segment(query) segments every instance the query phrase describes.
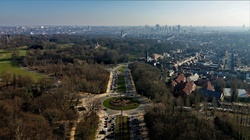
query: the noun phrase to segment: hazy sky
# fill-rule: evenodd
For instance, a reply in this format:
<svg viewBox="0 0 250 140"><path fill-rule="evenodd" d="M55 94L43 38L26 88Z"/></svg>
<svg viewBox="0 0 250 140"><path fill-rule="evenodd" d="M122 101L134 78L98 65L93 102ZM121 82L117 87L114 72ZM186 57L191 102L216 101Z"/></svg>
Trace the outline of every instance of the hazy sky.
<svg viewBox="0 0 250 140"><path fill-rule="evenodd" d="M249 26L250 11L249 7L250 7L249 1L166 1L153 1L149 0L145 1L126 1L114 0L110 1L102 0L104 1L97 0L93 1L77 0L56 0L52 1L48 0L0 0L0 25L88 25L92 26L97 25L150 25L154 25L158 24L163 25L174 25L181 24L179 25L218 26L240 26L244 25Z"/></svg>

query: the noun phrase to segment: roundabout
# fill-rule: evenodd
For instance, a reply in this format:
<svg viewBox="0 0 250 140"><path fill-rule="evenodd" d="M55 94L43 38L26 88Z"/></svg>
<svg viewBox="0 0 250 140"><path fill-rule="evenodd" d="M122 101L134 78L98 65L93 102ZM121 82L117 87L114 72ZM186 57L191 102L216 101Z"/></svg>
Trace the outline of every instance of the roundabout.
<svg viewBox="0 0 250 140"><path fill-rule="evenodd" d="M103 106L109 109L116 110L129 110L137 108L140 106L140 101L134 98L128 97L111 97L103 101Z"/></svg>

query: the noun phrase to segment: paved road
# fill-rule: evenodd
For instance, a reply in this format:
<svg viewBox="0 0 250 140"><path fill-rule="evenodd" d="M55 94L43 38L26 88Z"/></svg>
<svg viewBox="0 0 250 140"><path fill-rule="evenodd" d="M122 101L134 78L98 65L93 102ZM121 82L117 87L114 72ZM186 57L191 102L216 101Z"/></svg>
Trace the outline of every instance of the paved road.
<svg viewBox="0 0 250 140"><path fill-rule="evenodd" d="M105 137L104 136L103 134L98 133L104 129L104 124L105 118L113 118L117 115L118 115L122 114L120 110L114 110L110 109L102 110L106 107L103 106L103 101L107 99L108 98L114 97L118 97L121 95L120 94L116 92L115 87L116 89L116 85L117 79L113 79L118 77L116 76L117 72L117 68L119 67L117 67L109 71L111 72L108 87L107 93L97 95L89 94L81 94L81 99L79 100L83 103L79 106L84 106L86 107L90 100L99 99L101 102L102 108L101 110L97 112L100 118L100 122L98 128L96 138L96 140L100 140ZM125 115L131 117L141 117L141 122L144 122L142 117L146 108L151 104L151 101L147 98L140 95L135 92L135 88L133 80L131 74L130 70L128 69L126 63L125 66L125 70L124 74L126 87L126 93L122 94L122 96L127 96L137 98L140 102L141 103L139 107L135 109L123 111L123 115ZM72 130L70 134L70 140L74 140L75 129L77 125L77 122L74 126L71 130ZM84 112L80 112L79 118L81 118L81 114ZM133 136L133 133L131 133L131 136ZM148 136L144 137L147 138L147 137ZM133 139L133 137L130 138Z"/></svg>
<svg viewBox="0 0 250 140"><path fill-rule="evenodd" d="M121 115L121 112L120 110L116 110L108 109L103 106L103 101L109 98L113 97L126 96L133 97L140 101L141 104L140 105L138 108L130 110L124 110L122 113L124 116L135 117L137 120L138 118L136 117L140 117L140 125L145 125L143 118L144 112L145 114L145 110L151 103L151 101L147 98L140 95L135 92L136 91L135 88L133 80L131 74L130 70L127 67L127 65L123 65L126 67L124 73L126 88L126 93L123 93L121 96L120 94L115 92L116 91L112 89L108 91L110 91L110 93L107 93L95 96L94 98L99 99L101 100L102 108L103 109L99 111L98 114L100 117L100 121L104 121L105 118L112 118L117 115ZM147 135L148 133L146 128L144 128L144 130L140 137L144 139L147 139ZM131 130L131 139L135 139L135 136L138 137L138 135L135 135L135 131ZM101 139L105 136L98 133L97 133L96 140L100 140ZM116 75L116 71L112 71L113 73L111 77L111 81L117 81L112 79L115 78L112 76ZM103 126L102 122L99 126L98 130L100 131L103 130ZM111 83L108 88L112 87L116 87L115 83ZM102 110L105 108L107 110Z"/></svg>

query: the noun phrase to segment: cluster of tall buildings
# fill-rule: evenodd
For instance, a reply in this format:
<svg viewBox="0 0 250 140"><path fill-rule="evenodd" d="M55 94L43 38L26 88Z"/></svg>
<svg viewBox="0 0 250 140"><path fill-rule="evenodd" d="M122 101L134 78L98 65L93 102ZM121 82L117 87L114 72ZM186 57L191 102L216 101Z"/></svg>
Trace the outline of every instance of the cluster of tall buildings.
<svg viewBox="0 0 250 140"><path fill-rule="evenodd" d="M171 32L180 33L181 31L181 26L180 25L172 26L164 25L166 26L161 26L158 24L156 24L154 28L151 28L151 30L157 32L165 32L170 33ZM150 28L148 25L145 25L146 28Z"/></svg>

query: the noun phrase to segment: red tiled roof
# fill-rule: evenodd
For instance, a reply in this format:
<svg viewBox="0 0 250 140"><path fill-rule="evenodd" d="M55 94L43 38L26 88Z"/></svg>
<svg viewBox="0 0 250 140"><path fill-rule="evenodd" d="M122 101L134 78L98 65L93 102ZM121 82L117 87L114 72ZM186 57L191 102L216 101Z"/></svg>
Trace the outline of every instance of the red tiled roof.
<svg viewBox="0 0 250 140"><path fill-rule="evenodd" d="M175 80L177 83L186 82L186 78L184 74L180 74Z"/></svg>
<svg viewBox="0 0 250 140"><path fill-rule="evenodd" d="M190 82L186 82L188 83L186 84L184 89L183 90L188 96L194 89L194 87L195 85L193 81L188 81Z"/></svg>

